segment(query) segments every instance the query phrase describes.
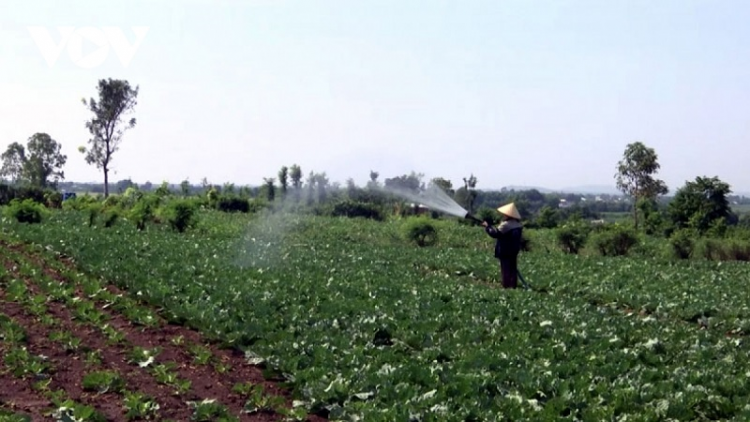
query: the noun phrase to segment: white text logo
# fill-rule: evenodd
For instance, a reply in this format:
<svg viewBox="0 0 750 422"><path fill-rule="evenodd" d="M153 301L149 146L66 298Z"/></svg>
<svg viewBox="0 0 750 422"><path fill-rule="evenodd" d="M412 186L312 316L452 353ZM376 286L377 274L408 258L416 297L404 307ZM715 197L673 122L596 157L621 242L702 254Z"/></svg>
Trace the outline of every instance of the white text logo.
<svg viewBox="0 0 750 422"><path fill-rule="evenodd" d="M138 48L148 32L149 27L133 27L132 30L135 35L135 41L131 43L120 27L104 27L100 28L92 27L58 27L59 38L56 40L51 34L48 28L39 26L27 27L31 35L49 66L54 65L67 45L68 56L77 66L90 69L98 66L105 62L112 48L124 66L128 66ZM84 56L84 41L95 46L95 50Z"/></svg>

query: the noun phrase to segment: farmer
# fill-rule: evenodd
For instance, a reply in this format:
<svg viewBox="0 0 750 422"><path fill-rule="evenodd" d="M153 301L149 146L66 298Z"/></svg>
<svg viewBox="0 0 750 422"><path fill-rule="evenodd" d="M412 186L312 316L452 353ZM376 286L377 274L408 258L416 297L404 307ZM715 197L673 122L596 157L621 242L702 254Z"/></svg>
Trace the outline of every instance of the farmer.
<svg viewBox="0 0 750 422"><path fill-rule="evenodd" d="M496 227L492 227L485 220L482 224L487 234L491 237L497 239L495 247L494 255L500 262L503 288L517 288L518 275L517 264L517 257L521 248L521 239L523 227L520 221L521 217L513 202L503 206L497 209L502 216L502 222Z"/></svg>

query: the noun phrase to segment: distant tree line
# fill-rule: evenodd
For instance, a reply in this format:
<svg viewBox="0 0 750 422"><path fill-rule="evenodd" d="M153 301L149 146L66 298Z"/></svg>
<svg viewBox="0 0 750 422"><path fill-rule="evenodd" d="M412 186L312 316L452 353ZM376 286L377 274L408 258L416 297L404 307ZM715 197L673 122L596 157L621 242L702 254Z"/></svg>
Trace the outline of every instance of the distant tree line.
<svg viewBox="0 0 750 422"><path fill-rule="evenodd" d="M352 214L354 209L371 210L375 207L403 210L408 206L403 200L386 194L381 188L395 188L416 193L436 185L469 212L489 218L496 218L495 209L502 204L514 201L529 226L555 227L571 219L599 220L606 213L630 213L635 230L669 235L676 230L692 230L699 234L722 231L724 227L745 224L749 218L733 212L732 203L749 204L750 199L733 195L730 186L716 176L699 176L687 182L671 196L665 183L656 177L660 167L656 151L641 142L627 144L621 160L616 164L615 183L624 196L542 193L536 189L495 191L478 189L478 178L471 173L456 184L441 176L426 181L423 174L413 172L381 179L378 171L370 170L368 183L360 187L350 178L343 186L330 180L324 172L309 171L306 175L298 164L281 166L277 174L263 178L263 183L257 186L237 186L233 183L211 184L204 178L198 186L185 180L175 185L164 182L157 185L148 182L139 185L128 179L110 183L109 178L112 163L126 132L136 126L136 118L129 116L137 104L139 86L132 87L127 80L99 79L97 86L97 97L82 101L92 117L83 123L90 135L87 147L78 147L87 162L102 171L103 183L85 185L85 189L109 197L110 189L119 194L135 190L156 193L160 195L203 196L213 198L208 202L228 211L236 207L245 210L248 199L262 199L265 203L295 206L316 206L347 201L346 212ZM48 203L59 203L59 190L78 190L83 185L66 182L63 169L69 157L61 153L61 144L48 133L33 133L24 144L12 142L1 156L0 176L6 181L0 189L0 203L7 203L16 197L40 198Z"/></svg>

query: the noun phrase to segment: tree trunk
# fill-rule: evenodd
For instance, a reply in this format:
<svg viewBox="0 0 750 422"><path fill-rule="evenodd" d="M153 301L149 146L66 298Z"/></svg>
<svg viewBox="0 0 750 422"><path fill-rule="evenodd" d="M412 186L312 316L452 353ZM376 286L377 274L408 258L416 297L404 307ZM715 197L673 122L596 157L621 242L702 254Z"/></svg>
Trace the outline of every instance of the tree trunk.
<svg viewBox="0 0 750 422"><path fill-rule="evenodd" d="M108 186L108 170L106 166L105 165L103 169L104 175L104 197L107 198L109 193Z"/></svg>
<svg viewBox="0 0 750 422"><path fill-rule="evenodd" d="M634 223L635 230L639 229L638 228L638 210L637 205L638 201L638 197L636 196L634 199L633 211Z"/></svg>

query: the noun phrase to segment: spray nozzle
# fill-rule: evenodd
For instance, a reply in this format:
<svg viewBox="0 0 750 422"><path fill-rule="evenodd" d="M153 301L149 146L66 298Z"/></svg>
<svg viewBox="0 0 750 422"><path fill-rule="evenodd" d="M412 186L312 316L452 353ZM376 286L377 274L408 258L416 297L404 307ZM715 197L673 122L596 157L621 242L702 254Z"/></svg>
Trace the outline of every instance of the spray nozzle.
<svg viewBox="0 0 750 422"><path fill-rule="evenodd" d="M468 212L465 216L465 218L473 221L477 223L482 224L484 221L474 216L469 213Z"/></svg>

